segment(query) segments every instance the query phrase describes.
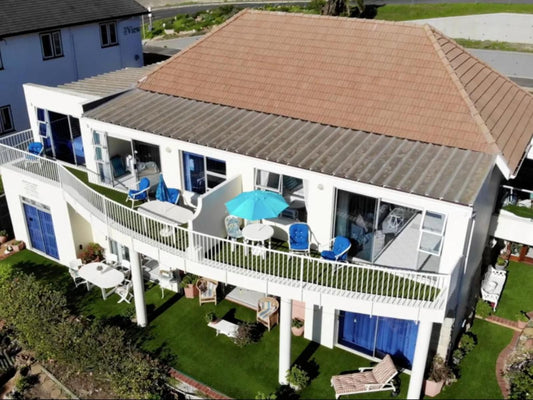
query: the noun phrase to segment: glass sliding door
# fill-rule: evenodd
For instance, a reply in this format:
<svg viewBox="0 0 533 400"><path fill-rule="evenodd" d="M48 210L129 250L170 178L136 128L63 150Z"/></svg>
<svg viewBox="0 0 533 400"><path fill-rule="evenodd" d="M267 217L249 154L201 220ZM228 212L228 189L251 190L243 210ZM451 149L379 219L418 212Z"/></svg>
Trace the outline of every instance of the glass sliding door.
<svg viewBox="0 0 533 400"><path fill-rule="evenodd" d="M392 356L397 366L411 368L415 349L418 330L418 325L413 321L385 317L371 316L364 314L341 311L339 318L339 330L338 343L368 355L383 358L387 353Z"/></svg>

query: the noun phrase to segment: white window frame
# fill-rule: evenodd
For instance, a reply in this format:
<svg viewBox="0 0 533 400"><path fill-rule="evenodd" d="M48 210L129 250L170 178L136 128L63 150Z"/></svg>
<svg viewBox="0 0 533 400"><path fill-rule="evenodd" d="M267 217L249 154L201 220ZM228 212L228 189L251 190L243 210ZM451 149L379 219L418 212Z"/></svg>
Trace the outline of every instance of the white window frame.
<svg viewBox="0 0 533 400"><path fill-rule="evenodd" d="M270 191L282 194L283 176L283 174L260 169L256 167L254 175L254 185L255 189ZM278 175L278 186L277 188L266 185L258 184L258 177L260 173L273 174Z"/></svg>
<svg viewBox="0 0 533 400"><path fill-rule="evenodd" d="M10 105L6 105L4 106L0 106L0 135L15 131L14 123ZM7 116L7 122L5 119L6 114ZM8 121L9 124L7 128L6 126Z"/></svg>
<svg viewBox="0 0 533 400"><path fill-rule="evenodd" d="M439 257L441 255L444 239L446 228L447 219L447 215L442 213L430 210L424 210L422 216L420 227L420 232L418 246L418 251L424 253ZM442 226L440 232L428 229L424 229L424 225L427 213L433 214L437 214L443 217L443 221ZM432 251L421 247L422 241L424 235L434 236L440 238L438 251Z"/></svg>
<svg viewBox="0 0 533 400"><path fill-rule="evenodd" d="M101 47L104 48L118 45L118 34L117 25L116 21L107 21L109 22L100 23L99 26L100 31ZM104 41L103 29L105 29L106 40ZM114 33L114 42L112 39L112 33Z"/></svg>
<svg viewBox="0 0 533 400"><path fill-rule="evenodd" d="M61 36L61 31L57 30L48 32L40 33L40 40L43 60L47 60L56 58L63 57L62 41ZM44 37L49 38L52 52L52 55L47 55L46 56L43 41Z"/></svg>
<svg viewBox="0 0 533 400"><path fill-rule="evenodd" d="M94 148L94 158L96 165L96 172L101 182L103 177L103 183L111 183L111 172L109 156L107 146L107 133L93 130L92 135L92 141ZM97 156L98 152L97 149L101 150L100 151L101 157L100 160ZM96 138L98 137L98 143Z"/></svg>
<svg viewBox="0 0 533 400"><path fill-rule="evenodd" d="M186 174L184 162L183 163L185 153L193 154L193 155L203 157L204 177L205 193L216 188L210 188L208 184L209 179L207 178L210 177L220 178L224 181L228 180L227 179L227 174L222 174L211 171L208 170L207 163L207 159L213 160L219 162L223 162L225 166L228 163L224 160L212 157L205 156L205 155L188 151L181 151L181 160L182 168L184 168L183 173L183 187L186 188Z"/></svg>

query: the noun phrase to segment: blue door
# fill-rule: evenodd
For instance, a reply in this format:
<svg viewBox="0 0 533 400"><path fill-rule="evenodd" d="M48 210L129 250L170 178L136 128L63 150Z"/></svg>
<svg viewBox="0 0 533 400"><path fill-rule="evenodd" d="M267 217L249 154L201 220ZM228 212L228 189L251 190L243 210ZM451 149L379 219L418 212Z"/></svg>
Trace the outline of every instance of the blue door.
<svg viewBox="0 0 533 400"><path fill-rule="evenodd" d="M51 215L48 213L30 205L24 203L24 208L28 230L32 247L45 253L48 255L57 259L59 258L58 253L56 239Z"/></svg>
<svg viewBox="0 0 533 400"><path fill-rule="evenodd" d="M375 356L382 357L386 354L390 354L393 358L397 366L411 368L415 350L418 326L414 321L375 316L371 317L365 314L354 313L341 311L339 322L339 333L338 342L346 346L367 354Z"/></svg>

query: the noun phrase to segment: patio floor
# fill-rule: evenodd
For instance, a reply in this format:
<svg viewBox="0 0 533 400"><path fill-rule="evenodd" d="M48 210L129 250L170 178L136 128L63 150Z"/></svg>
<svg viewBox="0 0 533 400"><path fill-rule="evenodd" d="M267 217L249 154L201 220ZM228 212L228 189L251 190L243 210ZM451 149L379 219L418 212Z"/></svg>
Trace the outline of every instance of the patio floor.
<svg viewBox="0 0 533 400"><path fill-rule="evenodd" d="M258 343L239 348L225 335L216 336L215 331L207 326L203 316L209 311L215 311L217 316L236 321L255 321L255 311L223 300L216 306L212 304L199 305L197 299L189 299L167 292L165 298L161 299L159 287L153 286L147 289L146 300L150 323L138 339L140 345L145 349L152 352L173 367L231 397L238 398L254 398L259 391L267 394L277 391L279 327L275 327L271 332L265 331ZM0 271L10 267L35 274L66 294L73 312L105 319L112 323L122 324L135 314L133 304L117 304L118 297L112 295L104 302L98 289L87 292L83 287L75 288L66 268L27 249L0 262ZM359 367L371 365L370 361L339 349L329 349L302 338L292 336L292 360L312 371L313 378L309 387L300 394L301 398L335 398L329 382L332 375L355 370ZM390 397L387 391L347 397L351 398L377 398ZM408 375L402 374L400 398L406 396L409 379Z"/></svg>

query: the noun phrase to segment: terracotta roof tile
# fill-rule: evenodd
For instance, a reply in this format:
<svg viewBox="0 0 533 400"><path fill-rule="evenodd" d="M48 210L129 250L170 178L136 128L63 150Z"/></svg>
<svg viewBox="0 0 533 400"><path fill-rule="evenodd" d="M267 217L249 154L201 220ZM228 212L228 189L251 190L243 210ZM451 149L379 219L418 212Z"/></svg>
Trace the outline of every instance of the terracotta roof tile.
<svg viewBox="0 0 533 400"><path fill-rule="evenodd" d="M501 153L513 172L518 165L533 131L524 117L533 114L531 96L475 58L452 40L430 27L391 22L245 10L166 62L139 84L139 88L150 91L321 123L494 154Z"/></svg>

